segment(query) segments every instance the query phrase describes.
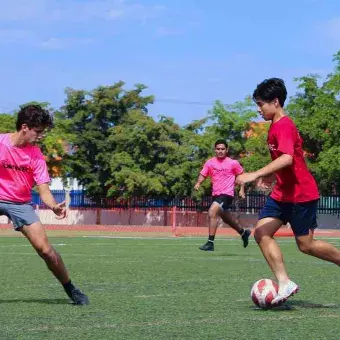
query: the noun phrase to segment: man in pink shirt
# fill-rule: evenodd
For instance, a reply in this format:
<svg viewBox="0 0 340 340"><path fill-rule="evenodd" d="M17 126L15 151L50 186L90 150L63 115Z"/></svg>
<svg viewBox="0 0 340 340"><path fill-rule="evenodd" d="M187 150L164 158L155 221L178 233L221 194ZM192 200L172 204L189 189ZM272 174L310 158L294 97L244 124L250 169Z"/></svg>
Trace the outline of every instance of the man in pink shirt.
<svg viewBox="0 0 340 340"><path fill-rule="evenodd" d="M259 215L259 220L255 228L254 237L279 284L278 296L271 303L275 306L284 302L291 296L299 291L298 285L290 279L286 271L281 250L273 237L277 230L284 224L289 222L293 231L298 248L302 252L333 263L340 266L340 251L331 244L321 240L314 240L314 231L317 226L316 214L319 197L317 185L305 162L302 146L302 139L294 123L286 114L283 108L287 95L287 91L283 80L278 78L273 78L265 80L257 86L253 94L253 98L258 107L258 111L264 119L271 122L267 140L272 162L255 172L241 174L235 181L242 184L260 180L259 186L266 188L272 179L267 177L275 174L276 183L264 206Z"/></svg>
<svg viewBox="0 0 340 340"><path fill-rule="evenodd" d="M220 139L215 142L215 152L216 156L206 161L199 175L197 182L194 187L195 190L199 190L201 183L209 176L211 177L212 187L213 202L209 210L209 232L208 241L203 245L199 247L200 250L209 251L214 251L214 241L218 224L218 217L223 218L221 219L240 234L243 241L243 246L247 248L251 230L242 228L229 211L234 197L235 177L243 173L243 169L239 162L228 157L228 145L226 141L222 139ZM240 194L243 198L245 197L244 186L241 185Z"/></svg>
<svg viewBox="0 0 340 340"><path fill-rule="evenodd" d="M42 200L60 219L65 218L66 214L65 202L57 203L49 188L50 179L44 158L39 148L35 143L42 139L45 129L52 128L53 122L49 112L36 105L29 105L24 107L19 111L16 124L16 132L7 134L0 134L0 215L6 215L13 223L14 229L21 232L29 241L50 270L63 286L65 291L74 304L84 305L89 303L88 297L72 284L69 275L61 257L49 242L45 231L31 203L31 189L36 186Z"/></svg>

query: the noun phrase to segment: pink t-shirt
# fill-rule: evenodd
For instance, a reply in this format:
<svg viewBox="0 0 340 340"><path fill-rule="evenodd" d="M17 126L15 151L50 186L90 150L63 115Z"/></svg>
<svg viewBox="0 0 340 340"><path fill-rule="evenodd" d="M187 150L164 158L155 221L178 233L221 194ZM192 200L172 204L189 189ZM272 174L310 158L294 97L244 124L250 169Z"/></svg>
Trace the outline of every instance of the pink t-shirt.
<svg viewBox="0 0 340 340"><path fill-rule="evenodd" d="M22 147L17 147L12 145L10 139L10 134L0 134L0 200L22 203L29 202L31 201L31 191L34 185L38 185L50 182L47 166L43 156L38 146L29 145Z"/></svg>
<svg viewBox="0 0 340 340"><path fill-rule="evenodd" d="M212 195L215 196L223 194L231 196L234 196L235 177L243 172L243 169L239 162L228 157L219 160L216 156L206 161L200 174L206 177L209 176L211 177L212 185Z"/></svg>

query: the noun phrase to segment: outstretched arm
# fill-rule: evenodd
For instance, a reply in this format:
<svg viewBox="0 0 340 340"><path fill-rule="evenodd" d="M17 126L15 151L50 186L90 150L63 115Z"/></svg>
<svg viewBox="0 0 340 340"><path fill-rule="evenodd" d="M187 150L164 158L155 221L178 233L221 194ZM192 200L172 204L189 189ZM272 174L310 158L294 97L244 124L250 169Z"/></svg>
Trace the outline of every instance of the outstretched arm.
<svg viewBox="0 0 340 340"><path fill-rule="evenodd" d="M256 180L261 177L264 177L272 174L284 168L292 165L293 161L293 157L290 155L286 154L282 154L282 155L264 167L255 172L248 173L244 173L238 176L237 175L236 182L238 184L244 184L255 181Z"/></svg>
<svg viewBox="0 0 340 340"><path fill-rule="evenodd" d="M41 198L45 205L49 207L58 217L58 219L62 219L66 217L67 213L66 206L66 202L57 203L54 197L51 192L48 184L44 183L37 186L39 194Z"/></svg>

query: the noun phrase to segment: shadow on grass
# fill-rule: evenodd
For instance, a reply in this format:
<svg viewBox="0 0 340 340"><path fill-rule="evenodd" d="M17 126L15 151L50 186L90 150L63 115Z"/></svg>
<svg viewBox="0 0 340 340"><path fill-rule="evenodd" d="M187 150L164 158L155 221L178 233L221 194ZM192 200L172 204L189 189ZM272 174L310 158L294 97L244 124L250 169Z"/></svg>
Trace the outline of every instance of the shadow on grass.
<svg viewBox="0 0 340 340"><path fill-rule="evenodd" d="M263 309L256 307L252 309L254 309L260 311L269 311L276 312L293 311L297 309L297 308L304 309L339 309L340 305L338 304L320 304L302 300L292 300L284 303L283 305L269 309Z"/></svg>
<svg viewBox="0 0 340 340"><path fill-rule="evenodd" d="M292 301L287 301L285 304L286 306L303 308L314 309L339 309L340 307L340 305L338 304L328 303L330 304L322 304L314 303L309 301L299 300L290 300Z"/></svg>
<svg viewBox="0 0 340 340"><path fill-rule="evenodd" d="M66 299L0 299L0 304L11 303L31 303L50 304L73 304Z"/></svg>
<svg viewBox="0 0 340 340"><path fill-rule="evenodd" d="M215 253L215 255L222 257L249 257L249 254L242 254L226 253Z"/></svg>

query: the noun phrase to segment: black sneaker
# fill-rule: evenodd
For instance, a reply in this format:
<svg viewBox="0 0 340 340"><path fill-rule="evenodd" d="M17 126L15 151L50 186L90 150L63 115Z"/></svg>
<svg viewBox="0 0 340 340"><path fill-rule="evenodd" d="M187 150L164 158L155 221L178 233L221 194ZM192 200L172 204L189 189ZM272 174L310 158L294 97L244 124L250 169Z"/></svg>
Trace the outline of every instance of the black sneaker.
<svg viewBox="0 0 340 340"><path fill-rule="evenodd" d="M209 241L207 242L203 245L199 247L200 250L207 251L214 251L214 243Z"/></svg>
<svg viewBox="0 0 340 340"><path fill-rule="evenodd" d="M70 291L71 292L66 292L75 305L87 305L89 304L89 300L87 296L81 292L78 288L75 288Z"/></svg>
<svg viewBox="0 0 340 340"><path fill-rule="evenodd" d="M243 241L243 245L245 249L248 245L249 241L249 237L251 234L251 230L247 229L246 229L241 237Z"/></svg>

